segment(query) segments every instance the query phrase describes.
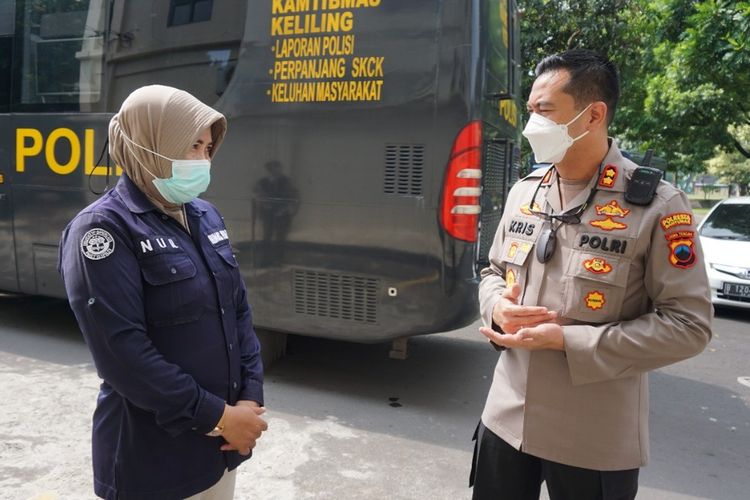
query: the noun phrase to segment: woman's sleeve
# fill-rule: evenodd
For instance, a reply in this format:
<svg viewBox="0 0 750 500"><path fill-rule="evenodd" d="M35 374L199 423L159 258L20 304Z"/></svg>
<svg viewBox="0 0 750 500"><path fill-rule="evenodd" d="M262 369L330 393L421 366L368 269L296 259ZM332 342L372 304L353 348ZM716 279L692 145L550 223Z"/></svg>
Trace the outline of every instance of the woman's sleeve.
<svg viewBox="0 0 750 500"><path fill-rule="evenodd" d="M241 351L241 366L242 388L239 396L239 400L255 401L262 406L264 402L263 391L263 369L259 342L253 326L251 309L248 303L246 287L243 279L240 276L240 285L237 300L238 307L237 312L237 321L238 335Z"/></svg>

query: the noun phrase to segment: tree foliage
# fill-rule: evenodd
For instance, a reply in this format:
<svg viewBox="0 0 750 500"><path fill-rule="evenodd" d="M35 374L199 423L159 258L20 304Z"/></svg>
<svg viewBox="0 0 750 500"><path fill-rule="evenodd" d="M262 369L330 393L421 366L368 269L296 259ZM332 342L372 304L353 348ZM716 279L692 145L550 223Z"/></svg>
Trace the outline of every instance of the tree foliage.
<svg viewBox="0 0 750 500"><path fill-rule="evenodd" d="M707 162L709 172L719 177L726 182L731 184L735 184L739 187L740 195L746 196L750 190L750 160L736 151L717 151L717 154ZM731 135L743 143L750 143L750 124L743 127L733 127L730 131Z"/></svg>
<svg viewBox="0 0 750 500"><path fill-rule="evenodd" d="M650 148L668 161L671 167L683 172L703 171L706 160L714 156L717 147L726 152L732 151L750 158L750 142L745 142L732 131L750 122L750 0L519 0L521 19L522 57L524 65L524 96L528 95L533 78L533 68L544 56L572 48L589 48L604 54L619 66L622 85L620 103L612 130L628 147L644 150Z"/></svg>

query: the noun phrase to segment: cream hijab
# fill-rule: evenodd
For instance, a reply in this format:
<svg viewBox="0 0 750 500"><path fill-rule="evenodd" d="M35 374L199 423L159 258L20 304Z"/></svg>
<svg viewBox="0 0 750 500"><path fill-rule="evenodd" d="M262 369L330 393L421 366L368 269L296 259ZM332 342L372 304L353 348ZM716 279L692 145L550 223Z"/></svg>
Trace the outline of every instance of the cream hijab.
<svg viewBox="0 0 750 500"><path fill-rule="evenodd" d="M172 166L170 161L155 155L143 148L153 151L172 159L184 159L186 153L202 131L210 126L213 141L212 158L226 135L227 123L224 116L185 91L161 85L152 85L138 88L126 98L117 114L112 117L109 126L109 153L116 164L122 167L126 174L159 210L172 217L187 228L182 205L170 203L162 197L152 182L153 177L146 169L159 178L168 178L172 176ZM126 138L143 147L134 146Z"/></svg>

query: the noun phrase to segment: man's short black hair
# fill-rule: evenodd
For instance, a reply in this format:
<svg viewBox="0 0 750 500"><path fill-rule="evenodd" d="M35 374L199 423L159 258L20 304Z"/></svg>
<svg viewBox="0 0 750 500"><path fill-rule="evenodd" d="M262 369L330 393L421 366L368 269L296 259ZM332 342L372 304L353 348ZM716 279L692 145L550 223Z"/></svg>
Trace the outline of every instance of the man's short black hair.
<svg viewBox="0 0 750 500"><path fill-rule="evenodd" d="M594 51L583 49L574 49L546 57L537 66L535 72L536 77L548 72L564 69L570 73L570 80L562 90L573 97L578 107L583 107L594 101L603 101L607 106L608 110L607 123L612 123L619 98L619 81L616 66L606 58Z"/></svg>

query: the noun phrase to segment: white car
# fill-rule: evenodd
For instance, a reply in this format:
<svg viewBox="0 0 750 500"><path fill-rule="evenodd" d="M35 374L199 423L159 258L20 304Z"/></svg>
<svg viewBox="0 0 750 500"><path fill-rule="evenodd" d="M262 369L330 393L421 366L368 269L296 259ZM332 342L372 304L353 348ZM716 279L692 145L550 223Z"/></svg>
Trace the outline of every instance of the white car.
<svg viewBox="0 0 750 500"><path fill-rule="evenodd" d="M715 305L736 307L750 309L750 197L739 197L721 201L705 217L698 226L698 232L705 256L705 261L712 294L712 301Z"/></svg>

